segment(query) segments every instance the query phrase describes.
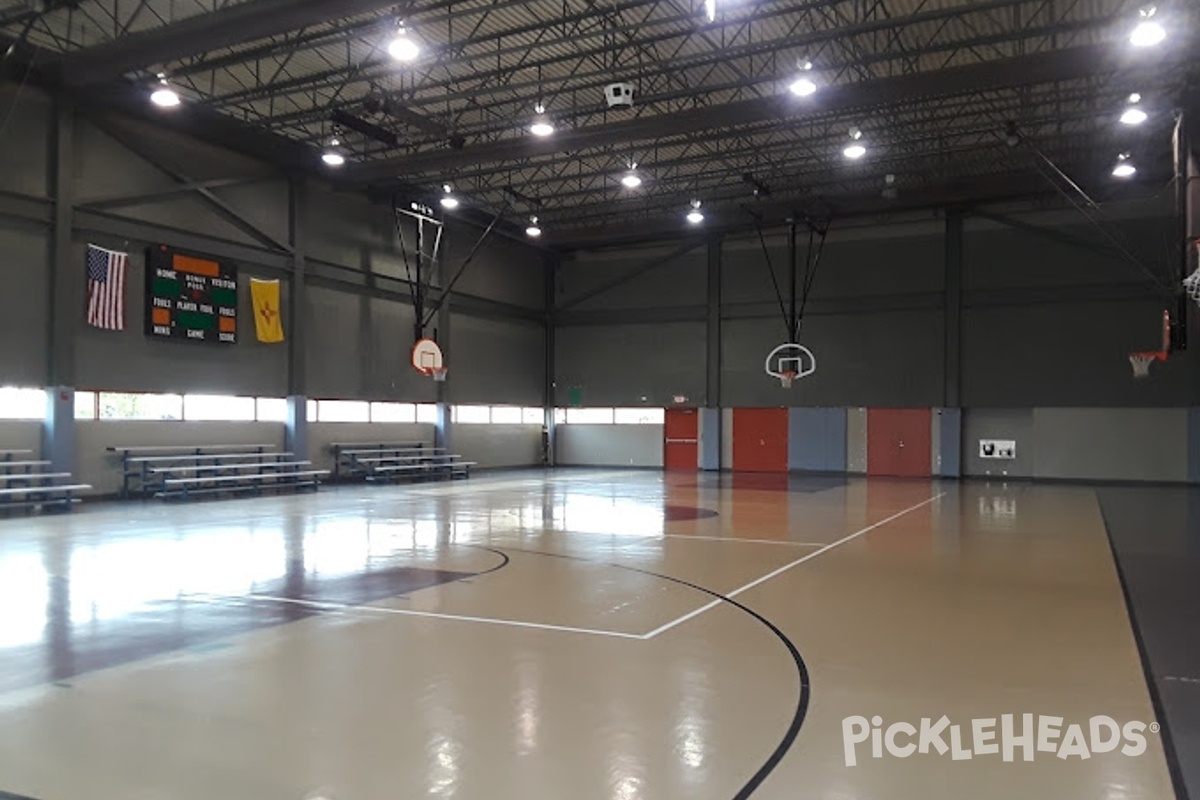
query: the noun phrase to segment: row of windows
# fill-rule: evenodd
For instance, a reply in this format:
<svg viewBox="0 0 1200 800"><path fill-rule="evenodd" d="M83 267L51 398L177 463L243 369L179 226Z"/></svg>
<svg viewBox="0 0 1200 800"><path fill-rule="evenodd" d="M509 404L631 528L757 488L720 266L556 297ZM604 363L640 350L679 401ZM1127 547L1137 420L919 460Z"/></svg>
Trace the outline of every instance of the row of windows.
<svg viewBox="0 0 1200 800"><path fill-rule="evenodd" d="M190 394L162 394L77 391L75 395L75 419L132 420L238 421L285 422L287 410L286 400L277 398ZM435 404L336 400L308 400L307 419L318 422L402 423L436 423ZM557 424L663 424L664 412L662 408L557 408L554 417ZM541 425L544 421L541 407L461 405L451 408L452 422L464 424L500 424ZM0 419L41 420L45 417L46 393L39 389L0 387Z"/></svg>

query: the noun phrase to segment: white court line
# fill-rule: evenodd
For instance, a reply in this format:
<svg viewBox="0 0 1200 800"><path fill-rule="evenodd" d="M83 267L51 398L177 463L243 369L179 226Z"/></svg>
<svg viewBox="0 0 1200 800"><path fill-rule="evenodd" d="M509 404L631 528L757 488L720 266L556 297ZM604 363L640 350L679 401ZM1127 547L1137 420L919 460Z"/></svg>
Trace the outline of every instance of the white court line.
<svg viewBox="0 0 1200 800"><path fill-rule="evenodd" d="M644 635L607 630L583 628L543 623L432 612L364 605L355 606L342 604L258 594L248 595L223 596L192 594L189 598L207 602L215 602L233 600L263 600L315 608L353 613L372 612L402 616L410 616L516 627L641 640Z"/></svg>
<svg viewBox="0 0 1200 800"><path fill-rule="evenodd" d="M894 514L871 525L805 555L724 595L727 598L733 598L797 566L859 537L900 517L934 502L944 496L946 492L942 492L937 495ZM650 639L687 621L696 617L721 604L723 600L717 599L693 611L642 635L641 639Z"/></svg>

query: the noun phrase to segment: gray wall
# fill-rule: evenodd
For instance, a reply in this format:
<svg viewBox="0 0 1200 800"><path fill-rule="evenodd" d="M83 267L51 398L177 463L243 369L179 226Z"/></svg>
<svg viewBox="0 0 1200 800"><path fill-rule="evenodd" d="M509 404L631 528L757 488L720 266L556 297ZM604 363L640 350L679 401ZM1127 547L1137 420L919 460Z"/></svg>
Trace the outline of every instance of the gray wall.
<svg viewBox="0 0 1200 800"><path fill-rule="evenodd" d="M56 310L75 327L74 382L77 388L134 391L198 391L282 396L288 388L287 346L256 343L248 289L249 276L282 279L285 333L305 325L306 394L318 397L433 400L433 383L408 367L413 315L390 207L310 180L296 216L303 231L308 272L301 308L289 307L290 255L270 243L289 241L290 182L262 164L178 134L119 117L77 116L69 168L77 207L69 260L83 285L83 252L88 242L130 253L125 332L88 329L73 301ZM39 386L47 381L52 225L51 184L55 146L54 104L34 88L24 87L10 122L0 134L0 253L0 273L7 290L0 294L0 384ZM492 235L484 243L452 294L448 347L454 396L463 401L541 404L545 385L542 314L546 290L546 257L540 249ZM237 346L223 347L148 340L142 332L143 248L161 242L226 258L237 264L241 275L242 311ZM447 222L441 253L447 274L455 272L482 233L482 229L453 218ZM250 183L212 188L213 202L194 192L177 192L178 177L192 181L258 178ZM0 107L8 108L16 99L12 86L0 86ZM154 195L148 199L105 205L103 201L131 195Z"/></svg>
<svg viewBox="0 0 1200 800"><path fill-rule="evenodd" d="M1154 367L1150 380L1134 382L1126 356L1133 350L1157 349L1165 304L1143 272L1103 245L1103 237L1073 211L1008 211L1025 228L972 217L964 222L961 272L961 323L957 332L960 402L963 407L1180 407L1200 403L1200 370L1195 353L1180 353ZM799 338L816 354L818 370L786 392L763 372L763 359L787 334L758 237L726 237L720 244L719 404L723 406L940 407L954 391L955 365L947 361L956 333L946 312L957 301L947 278L946 220L931 219L890 224L834 223L823 252ZM648 400L663 404L676 392L701 405L719 400L705 396L709 253L703 245L606 292L556 311L558 402L569 385L580 385L585 406ZM1117 205L1104 225L1129 244L1135 256L1166 279L1170 265L1167 210L1159 204ZM671 251L667 247L590 252L562 264L557 278L559 304L609 279ZM780 231L772 231L765 242L780 288L787 293L787 241ZM801 257L808 239L800 235Z"/></svg>
<svg viewBox="0 0 1200 800"><path fill-rule="evenodd" d="M963 416L963 474L971 476L1095 480L1183 482L1188 480L1188 408L1058 408L1025 409L966 409ZM977 451L980 438L1011 439L1017 441L1017 457L1012 460L981 459Z"/></svg>
<svg viewBox="0 0 1200 800"><path fill-rule="evenodd" d="M590 425L572 424L559 426L557 430L555 445L556 464L567 466L600 466L661 467L663 463L663 427L659 425Z"/></svg>

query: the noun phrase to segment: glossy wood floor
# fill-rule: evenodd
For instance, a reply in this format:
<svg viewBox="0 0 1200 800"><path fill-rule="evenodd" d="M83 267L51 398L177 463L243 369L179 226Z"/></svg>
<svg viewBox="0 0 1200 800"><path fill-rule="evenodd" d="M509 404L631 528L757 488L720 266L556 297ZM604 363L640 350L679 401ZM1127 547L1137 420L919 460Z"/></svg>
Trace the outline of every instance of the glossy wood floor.
<svg viewBox="0 0 1200 800"><path fill-rule="evenodd" d="M451 484L330 489L314 495L173 505L101 505L66 516L0 520L0 791L45 800L210 800L214 798L374 800L415 797L584 800L761 799L1172 798L1162 739L1147 727L1140 755L1127 737L1106 753L1107 728L1093 749L1092 717L1111 717L1119 726L1156 721L1094 492L1078 487L997 488L974 484L601 471L515 472ZM1012 761L987 748L1002 745L1001 718L1010 713L1030 744L1015 743ZM1067 747L1072 724L1080 726L1086 757ZM871 719L881 742L873 757Z"/></svg>

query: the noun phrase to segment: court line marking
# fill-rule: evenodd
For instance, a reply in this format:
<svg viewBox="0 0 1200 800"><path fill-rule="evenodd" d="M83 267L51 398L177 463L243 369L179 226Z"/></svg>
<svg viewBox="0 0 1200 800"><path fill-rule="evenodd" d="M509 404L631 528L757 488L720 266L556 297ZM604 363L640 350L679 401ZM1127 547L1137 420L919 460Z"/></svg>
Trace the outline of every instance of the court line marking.
<svg viewBox="0 0 1200 800"><path fill-rule="evenodd" d="M644 635L600 629L594 629L507 619L393 608L370 605L352 605L260 594L219 596L220 595L188 594L187 598L219 604L223 601L251 601L262 600L346 613L376 613L489 624L495 625L584 634L639 640L643 639Z"/></svg>
<svg viewBox="0 0 1200 800"><path fill-rule="evenodd" d="M875 523L792 561L730 592L724 593L724 597L733 598L789 570L912 512L932 503L946 495L945 491ZM645 634L640 638L647 640L655 637L685 622L697 617L720 604L722 600L715 600Z"/></svg>

